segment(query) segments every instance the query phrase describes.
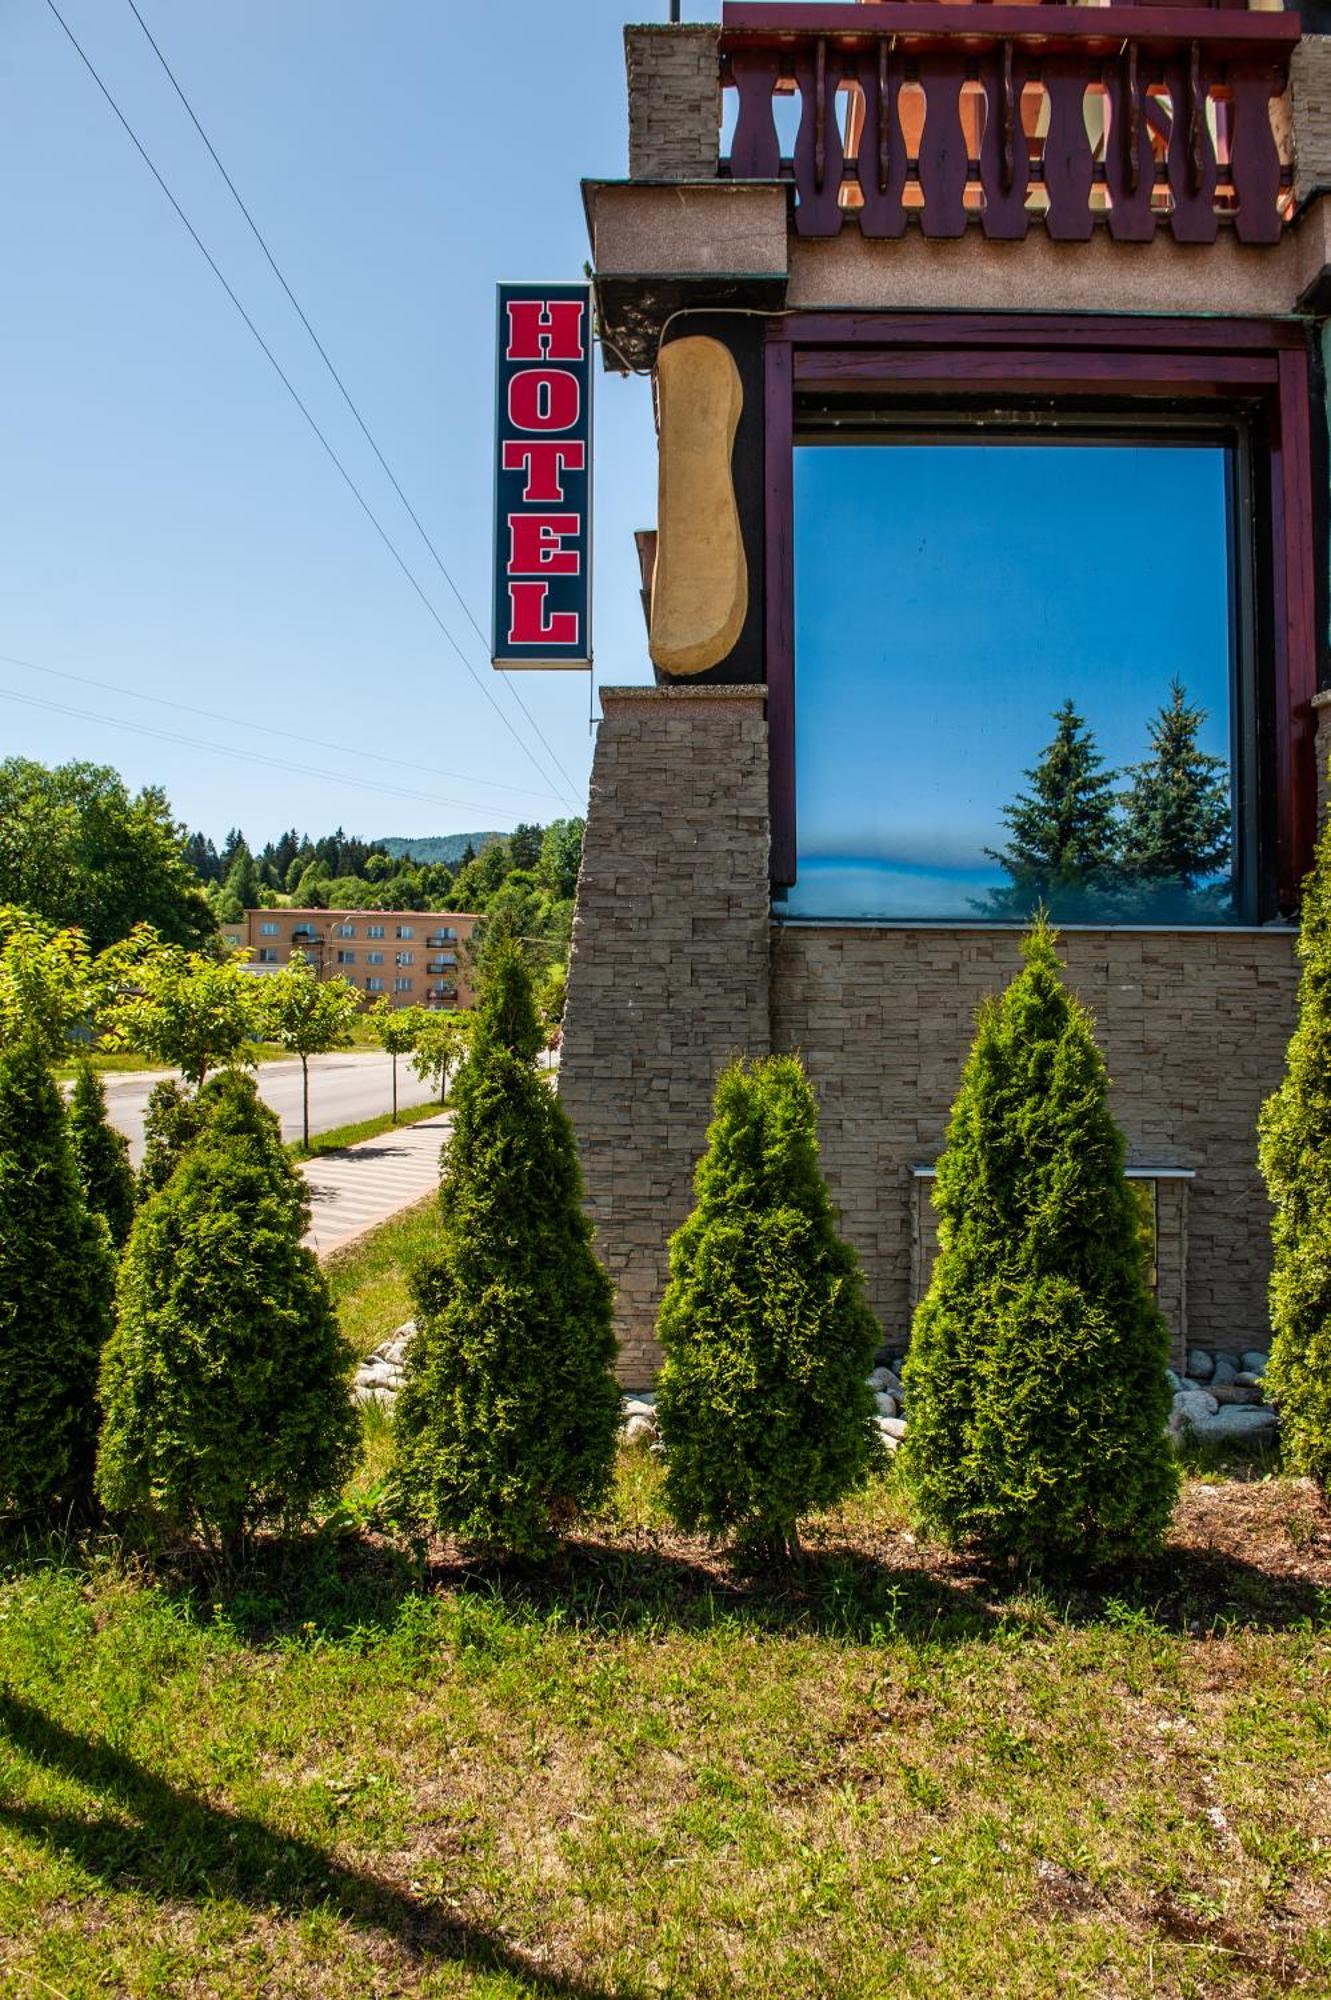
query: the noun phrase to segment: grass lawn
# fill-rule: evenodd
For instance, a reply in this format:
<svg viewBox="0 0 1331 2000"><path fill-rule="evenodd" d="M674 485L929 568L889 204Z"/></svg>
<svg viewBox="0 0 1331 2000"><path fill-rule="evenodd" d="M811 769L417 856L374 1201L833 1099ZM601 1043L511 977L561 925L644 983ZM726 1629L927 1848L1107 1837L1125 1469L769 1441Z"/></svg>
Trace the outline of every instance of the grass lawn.
<svg viewBox="0 0 1331 2000"><path fill-rule="evenodd" d="M614 1506L545 1571L466 1565L445 1547L421 1570L371 1532L278 1550L225 1588L185 1565L141 1571L113 1545L12 1547L0 1578L0 1991L15 1995L547 1996L1254 1995L1331 1992L1331 1525L1309 1487L1277 1478L1192 1480L1166 1556L1099 1589L1022 1590L915 1542L888 1474L863 1499L814 1525L803 1564L785 1574L739 1575L706 1544L673 1536L661 1521L655 1463L641 1451L624 1459Z"/></svg>
<svg viewBox="0 0 1331 2000"><path fill-rule="evenodd" d="M437 1197L432 1194L328 1258L323 1265L339 1321L359 1357L364 1358L413 1313L406 1273L428 1247L437 1227Z"/></svg>

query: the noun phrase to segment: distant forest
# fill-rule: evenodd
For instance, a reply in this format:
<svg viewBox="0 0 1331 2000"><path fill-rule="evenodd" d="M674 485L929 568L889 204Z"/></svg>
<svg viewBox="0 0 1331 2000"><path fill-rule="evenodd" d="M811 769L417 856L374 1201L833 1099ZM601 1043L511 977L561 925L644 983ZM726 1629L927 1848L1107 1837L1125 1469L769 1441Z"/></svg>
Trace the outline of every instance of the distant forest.
<svg viewBox="0 0 1331 2000"><path fill-rule="evenodd" d="M506 926L529 940L548 944L556 957L566 952L585 824L578 818L520 825L507 834L492 832L428 837L411 842L394 838L367 840L338 830L315 840L293 828L254 852L239 829L231 830L219 851L211 840L197 831L186 838L185 857L203 883L207 900L219 924L236 924L247 908L285 905L300 908L348 909L461 910L502 917Z"/></svg>

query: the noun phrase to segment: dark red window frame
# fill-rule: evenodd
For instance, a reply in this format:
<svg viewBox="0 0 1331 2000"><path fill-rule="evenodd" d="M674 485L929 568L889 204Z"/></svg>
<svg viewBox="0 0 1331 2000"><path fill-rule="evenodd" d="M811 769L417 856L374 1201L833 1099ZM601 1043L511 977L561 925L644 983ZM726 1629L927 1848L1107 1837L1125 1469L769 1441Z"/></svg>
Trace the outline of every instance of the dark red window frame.
<svg viewBox="0 0 1331 2000"><path fill-rule="evenodd" d="M880 392L887 399L1057 396L1119 405L1167 406L1262 415L1270 489L1263 495L1271 556L1257 671L1271 676L1277 894L1282 911L1294 910L1316 838L1315 730L1312 703L1319 679L1309 355L1307 330L1299 321L1154 319L1065 315L871 314L817 312L786 315L768 323L766 351L766 657L771 783L773 884L785 887L795 880L796 856L793 461L798 395Z"/></svg>

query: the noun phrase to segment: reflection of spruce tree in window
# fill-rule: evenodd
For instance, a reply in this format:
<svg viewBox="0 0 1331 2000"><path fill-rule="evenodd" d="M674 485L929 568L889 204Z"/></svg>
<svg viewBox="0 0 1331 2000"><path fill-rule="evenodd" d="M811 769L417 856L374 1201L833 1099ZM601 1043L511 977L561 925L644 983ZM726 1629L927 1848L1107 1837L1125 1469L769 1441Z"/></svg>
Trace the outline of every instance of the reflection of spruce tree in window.
<svg viewBox="0 0 1331 2000"><path fill-rule="evenodd" d="M1115 818L1114 773L1106 770L1092 733L1070 698L1053 715L1057 731L1036 765L1025 772L1031 788L1002 811L1010 838L1004 851L985 849L1012 877L1012 888L992 891L986 906L986 915L1023 917L1042 901L1053 915L1074 914L1111 887L1117 872L1119 837Z"/></svg>
<svg viewBox="0 0 1331 2000"><path fill-rule="evenodd" d="M1172 681L1169 700L1150 725L1150 756L1124 774L1131 781L1123 797L1119 860L1122 873L1147 900L1197 900L1200 892L1218 904L1226 898L1227 885L1215 886L1215 878L1225 875L1231 858L1231 806L1228 764L1200 749L1197 737L1207 718L1206 710L1188 705L1184 684Z"/></svg>

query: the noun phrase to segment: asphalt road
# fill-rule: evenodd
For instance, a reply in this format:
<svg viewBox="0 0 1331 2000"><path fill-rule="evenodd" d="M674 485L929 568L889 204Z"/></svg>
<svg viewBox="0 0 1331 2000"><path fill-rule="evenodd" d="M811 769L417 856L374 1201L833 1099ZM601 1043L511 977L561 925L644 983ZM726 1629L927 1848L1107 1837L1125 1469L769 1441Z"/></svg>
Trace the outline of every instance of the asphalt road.
<svg viewBox="0 0 1331 2000"><path fill-rule="evenodd" d="M384 1115L391 1110L391 1058L381 1051L351 1051L310 1058L310 1125L312 1134ZM164 1072L107 1073L103 1078L110 1121L129 1138L132 1158L137 1166L142 1154L144 1110L149 1093ZM263 1063L256 1072L262 1097L279 1116L285 1140L301 1138L301 1067L298 1060ZM398 1059L398 1104L404 1108L430 1100L431 1087L416 1078L405 1059Z"/></svg>

